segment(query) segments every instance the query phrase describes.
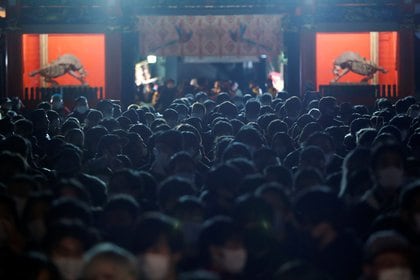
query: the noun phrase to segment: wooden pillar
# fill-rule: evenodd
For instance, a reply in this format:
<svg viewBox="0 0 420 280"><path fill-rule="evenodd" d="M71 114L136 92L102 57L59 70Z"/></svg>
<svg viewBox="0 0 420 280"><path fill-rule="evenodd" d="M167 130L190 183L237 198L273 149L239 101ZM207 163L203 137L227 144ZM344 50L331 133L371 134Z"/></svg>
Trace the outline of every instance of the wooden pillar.
<svg viewBox="0 0 420 280"><path fill-rule="evenodd" d="M411 95L414 95L415 89L414 82L414 35L412 29L401 29L398 34L398 53L397 57L399 58L398 69L398 93L399 97L403 97Z"/></svg>
<svg viewBox="0 0 420 280"><path fill-rule="evenodd" d="M300 40L300 36L299 32L295 31L296 32L291 31L284 33L285 54L287 58L287 65L284 70L285 88L288 93L294 95L299 95L300 91Z"/></svg>
<svg viewBox="0 0 420 280"><path fill-rule="evenodd" d="M134 31L130 32L123 33L122 38L122 82L121 89L122 87L121 96L121 100L124 107L128 106L134 102L134 97L136 92L135 79L135 65L137 61L139 48L138 49L139 36L137 32Z"/></svg>
<svg viewBox="0 0 420 280"><path fill-rule="evenodd" d="M6 83L6 96L12 97L13 96L23 97L23 66L22 43L22 34L17 32L10 32L6 34Z"/></svg>
<svg viewBox="0 0 420 280"><path fill-rule="evenodd" d="M304 94L305 87L308 83L312 83L315 87L316 81L316 32L313 30L307 30L303 29L301 32L300 41L300 90L299 94L301 95Z"/></svg>
<svg viewBox="0 0 420 280"><path fill-rule="evenodd" d="M105 82L106 98L110 99L121 100L121 83L122 75L121 77L122 69L121 58L122 54L121 41L121 32L110 32L105 34L105 77L106 81Z"/></svg>

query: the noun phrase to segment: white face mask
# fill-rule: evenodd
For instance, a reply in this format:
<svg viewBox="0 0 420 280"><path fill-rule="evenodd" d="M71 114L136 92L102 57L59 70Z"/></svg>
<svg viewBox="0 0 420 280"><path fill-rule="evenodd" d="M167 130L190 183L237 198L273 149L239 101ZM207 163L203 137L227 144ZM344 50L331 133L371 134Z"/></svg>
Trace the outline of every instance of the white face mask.
<svg viewBox="0 0 420 280"><path fill-rule="evenodd" d="M141 269L143 273L146 280L161 280L168 276L170 267L170 259L167 255L151 253L146 253L141 258Z"/></svg>
<svg viewBox="0 0 420 280"><path fill-rule="evenodd" d="M62 276L64 280L77 280L79 277L81 273L83 265L83 261L82 259L74 258L61 257L57 257L53 259L54 264L56 265Z"/></svg>
<svg viewBox="0 0 420 280"><path fill-rule="evenodd" d="M226 271L230 273L235 274L242 272L245 266L247 258L247 252L243 249L234 249L236 250L228 249L223 249L223 265Z"/></svg>
<svg viewBox="0 0 420 280"><path fill-rule="evenodd" d="M400 187L403 182L404 176L404 170L393 166L383 169L379 170L378 173L378 183L383 187L387 189L395 189L399 187Z"/></svg>
<svg viewBox="0 0 420 280"><path fill-rule="evenodd" d="M386 269L380 271L378 276L378 280L412 280L413 276L411 270L407 268L397 267L396 268Z"/></svg>

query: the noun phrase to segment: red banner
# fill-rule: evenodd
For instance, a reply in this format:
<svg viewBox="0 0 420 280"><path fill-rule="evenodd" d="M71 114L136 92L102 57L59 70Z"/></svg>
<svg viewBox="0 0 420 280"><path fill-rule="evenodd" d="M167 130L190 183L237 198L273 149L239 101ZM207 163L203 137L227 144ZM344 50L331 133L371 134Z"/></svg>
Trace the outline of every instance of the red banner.
<svg viewBox="0 0 420 280"><path fill-rule="evenodd" d="M231 16L140 16L138 19L138 28L140 35L140 49L141 54L146 55L152 54L162 56L239 56L260 55L264 54L272 56L280 54L282 42L282 34L281 27L282 15L233 15Z"/></svg>

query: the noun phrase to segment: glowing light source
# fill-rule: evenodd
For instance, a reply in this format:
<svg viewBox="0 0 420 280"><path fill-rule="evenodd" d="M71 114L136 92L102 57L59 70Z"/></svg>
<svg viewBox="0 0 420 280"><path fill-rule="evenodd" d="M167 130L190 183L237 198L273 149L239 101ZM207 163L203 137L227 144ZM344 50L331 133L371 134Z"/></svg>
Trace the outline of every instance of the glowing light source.
<svg viewBox="0 0 420 280"><path fill-rule="evenodd" d="M148 55L147 58L147 62L150 64L155 64L157 61L157 56L153 55Z"/></svg>

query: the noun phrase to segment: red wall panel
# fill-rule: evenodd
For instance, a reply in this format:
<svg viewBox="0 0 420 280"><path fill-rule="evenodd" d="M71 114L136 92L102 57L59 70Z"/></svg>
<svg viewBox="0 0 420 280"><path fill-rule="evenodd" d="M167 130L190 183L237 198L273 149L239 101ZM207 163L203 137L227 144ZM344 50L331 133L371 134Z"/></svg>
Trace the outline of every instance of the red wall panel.
<svg viewBox="0 0 420 280"><path fill-rule="evenodd" d="M397 32L379 32L379 62L381 66L388 70L388 73L384 74L379 72L378 80L379 84L397 84L398 82L397 61L396 57L397 51Z"/></svg>
<svg viewBox="0 0 420 280"><path fill-rule="evenodd" d="M87 72L86 80L89 86L94 87L105 87L105 36L102 34L48 34L48 61L50 62L61 55L70 53L78 57ZM25 34L23 37L24 77L24 87L33 87L40 86L40 76L29 77L29 73L39 68L40 63L39 50L39 35ZM55 80L61 85L80 85L79 81L67 74Z"/></svg>
<svg viewBox="0 0 420 280"><path fill-rule="evenodd" d="M370 35L367 31L366 33L317 33L316 38L316 64L317 86L329 84L334 77L332 70L333 70L333 63L336 57L337 57L342 53L346 51L353 51L359 53L362 57L366 57L366 59L370 59ZM363 77L357 74L349 73L342 77L339 81L344 83L349 82L358 83Z"/></svg>
<svg viewBox="0 0 420 280"><path fill-rule="evenodd" d="M358 53L363 57L370 61L370 51L371 45L369 32L361 33L317 33L316 38L316 74L317 88L321 85L329 85L334 76L332 72L334 59L342 53L346 51L353 51ZM387 74L378 73L378 84L397 84L398 80L397 63L396 55L397 51L397 32L379 32L379 41L378 64L389 71ZM359 83L363 76L349 72L338 81L342 83Z"/></svg>

